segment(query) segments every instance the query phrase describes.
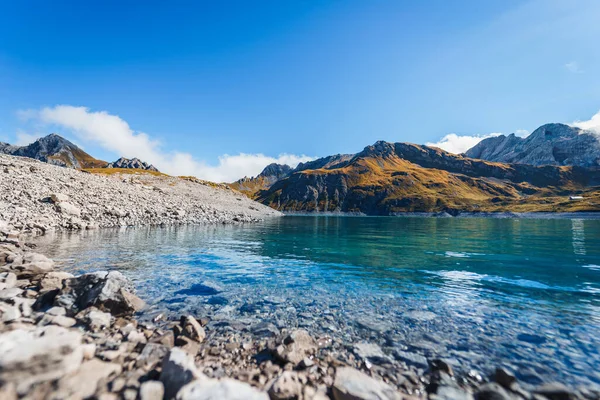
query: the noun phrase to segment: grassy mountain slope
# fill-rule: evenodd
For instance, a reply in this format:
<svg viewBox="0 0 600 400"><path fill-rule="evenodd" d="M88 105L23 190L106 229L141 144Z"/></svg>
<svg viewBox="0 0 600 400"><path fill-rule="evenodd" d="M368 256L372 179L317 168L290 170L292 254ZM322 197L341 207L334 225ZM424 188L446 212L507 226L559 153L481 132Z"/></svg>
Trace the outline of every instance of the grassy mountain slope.
<svg viewBox="0 0 600 400"><path fill-rule="evenodd" d="M597 170L575 167L539 167L497 163L471 159L463 156L451 154L436 148L402 143L377 142L348 160L333 167L301 170L254 194L254 199L282 211L329 211L360 212L372 215L387 215L400 212L475 211L600 211L600 189L593 185L600 185L600 175ZM570 194L584 194L586 200L573 202L567 199Z"/></svg>

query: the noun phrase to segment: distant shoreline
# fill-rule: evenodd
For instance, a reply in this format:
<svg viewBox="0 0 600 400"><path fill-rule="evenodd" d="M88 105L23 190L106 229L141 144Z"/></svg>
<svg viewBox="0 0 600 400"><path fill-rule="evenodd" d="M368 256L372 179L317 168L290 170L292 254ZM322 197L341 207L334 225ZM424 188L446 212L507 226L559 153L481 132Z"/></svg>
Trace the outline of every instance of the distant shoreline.
<svg viewBox="0 0 600 400"><path fill-rule="evenodd" d="M285 216L303 216L344 217L397 217L446 218L485 218L508 219L600 219L600 212L592 211L588 212L527 212L523 213L513 212L460 212L456 215L452 215L446 212L415 212L397 213L390 215L370 215L362 213L344 212L283 212Z"/></svg>

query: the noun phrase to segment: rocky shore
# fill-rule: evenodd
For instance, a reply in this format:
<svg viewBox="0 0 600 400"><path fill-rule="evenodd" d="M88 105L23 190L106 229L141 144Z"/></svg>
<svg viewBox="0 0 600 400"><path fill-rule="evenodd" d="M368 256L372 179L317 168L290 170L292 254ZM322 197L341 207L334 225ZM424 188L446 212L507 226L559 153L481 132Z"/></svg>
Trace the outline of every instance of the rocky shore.
<svg viewBox="0 0 600 400"><path fill-rule="evenodd" d="M18 399L169 399L307 399L321 400L380 399L533 399L538 400L599 399L600 392L584 388L572 388L556 383L532 387L518 382L510 371L498 368L491 377L483 377L476 373L458 376L449 363L441 359L411 360L408 353L391 360L375 343L358 343L349 348L332 336L312 337L306 330L279 328L266 322L260 330L248 330L231 322L212 321L203 315L184 315L175 320L159 315L151 322L142 322L144 304L135 294L131 283L119 272L98 272L75 276L55 269L53 261L34 251L12 226L2 222L0 229L0 397L7 400Z"/></svg>
<svg viewBox="0 0 600 400"><path fill-rule="evenodd" d="M104 175L97 175L45 163L32 159L0 154L0 220L8 222L21 232L42 234L55 230L75 230L125 226L164 225L254 222L268 217L281 216L279 212L253 201L223 185L212 184L195 179L143 173Z"/></svg>

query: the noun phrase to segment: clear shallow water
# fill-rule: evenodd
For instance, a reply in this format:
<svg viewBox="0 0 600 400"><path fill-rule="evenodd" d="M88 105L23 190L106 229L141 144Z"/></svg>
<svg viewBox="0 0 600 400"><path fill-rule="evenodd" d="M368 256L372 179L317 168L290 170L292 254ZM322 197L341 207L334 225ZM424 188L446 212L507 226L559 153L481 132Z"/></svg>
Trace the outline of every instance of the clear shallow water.
<svg viewBox="0 0 600 400"><path fill-rule="evenodd" d="M75 272L103 269L118 269L134 280L140 296L150 304L147 316L166 311L173 318L184 312L211 316L212 321L231 320L249 329L264 320L280 327L304 327L316 335L329 334L350 343L367 341L379 344L391 357L399 350L431 357L447 357L465 373L473 368L484 373L503 363L518 369L521 379L531 383L553 380L569 383L600 384L600 220L538 219L318 217L284 217L257 225L233 226L123 229L44 237L38 242L39 250Z"/></svg>

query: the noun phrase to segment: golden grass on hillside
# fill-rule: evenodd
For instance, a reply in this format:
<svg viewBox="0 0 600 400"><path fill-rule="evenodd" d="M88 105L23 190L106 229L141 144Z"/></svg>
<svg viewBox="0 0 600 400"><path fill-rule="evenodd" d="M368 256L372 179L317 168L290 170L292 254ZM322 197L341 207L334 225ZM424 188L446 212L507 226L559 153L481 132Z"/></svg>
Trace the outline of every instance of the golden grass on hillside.
<svg viewBox="0 0 600 400"><path fill-rule="evenodd" d="M536 186L526 182L514 182L507 179L476 177L434 168L426 168L401 158L393 157L367 157L355 159L352 163L340 168L307 170L298 173L270 190L260 191L254 194L255 199L274 208L286 211L334 211L342 206L344 211L376 212L384 214L419 211L436 212L446 210L456 210L478 212L555 212L600 211L600 187L586 187L576 182L568 182L559 187L547 186ZM583 195L583 200L569 200L571 194ZM504 169L511 169L511 165L499 164ZM294 187L295 191L289 192L287 187ZM344 196L338 193L344 187ZM304 198L294 193L302 193Z"/></svg>
<svg viewBox="0 0 600 400"><path fill-rule="evenodd" d="M180 179L199 184L206 186L209 186L215 188L226 189L230 189L228 185L220 183L217 183L200 179L193 176L178 176Z"/></svg>
<svg viewBox="0 0 600 400"><path fill-rule="evenodd" d="M102 175L128 174L141 174L157 176L170 176L160 172L147 170L126 168L84 168L83 171L95 174Z"/></svg>

